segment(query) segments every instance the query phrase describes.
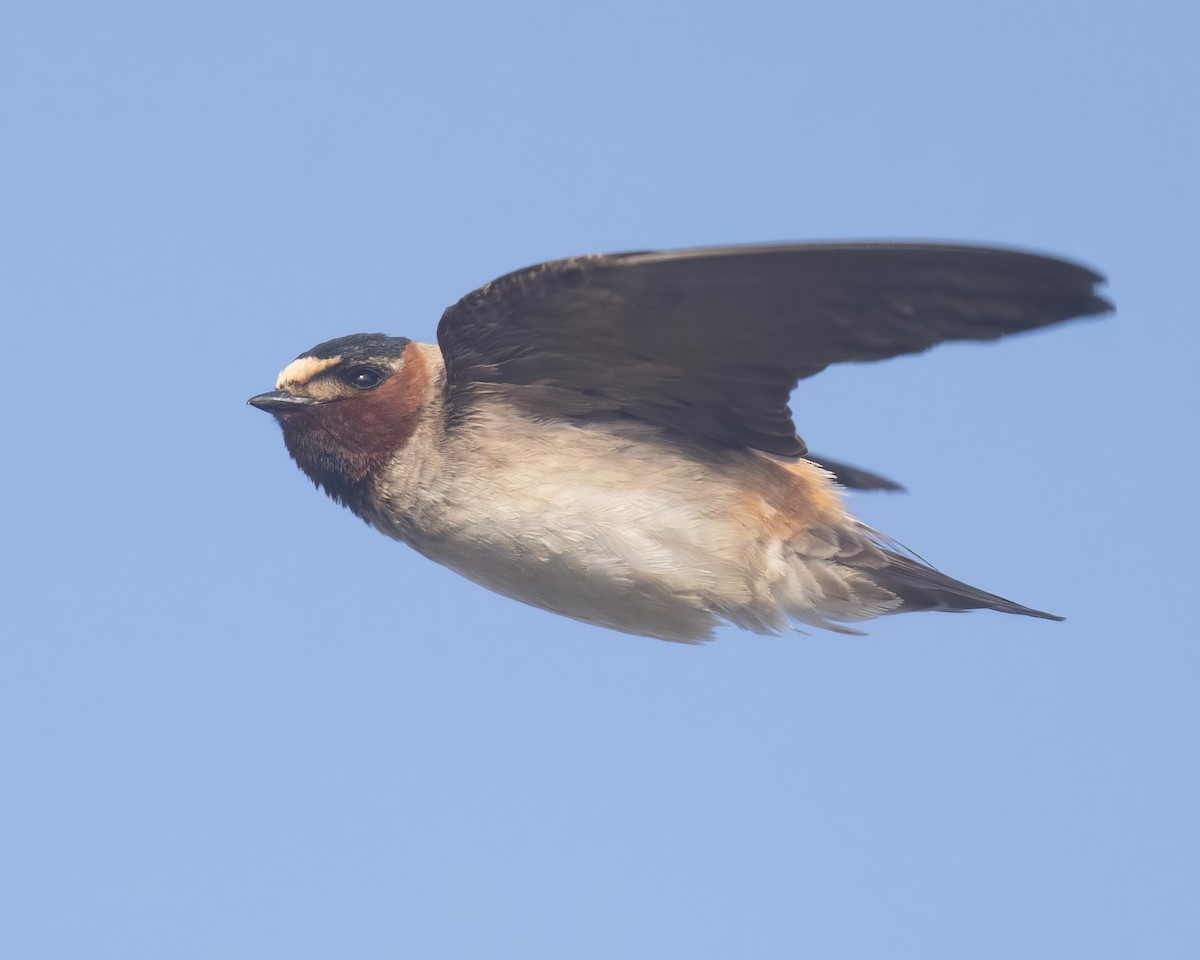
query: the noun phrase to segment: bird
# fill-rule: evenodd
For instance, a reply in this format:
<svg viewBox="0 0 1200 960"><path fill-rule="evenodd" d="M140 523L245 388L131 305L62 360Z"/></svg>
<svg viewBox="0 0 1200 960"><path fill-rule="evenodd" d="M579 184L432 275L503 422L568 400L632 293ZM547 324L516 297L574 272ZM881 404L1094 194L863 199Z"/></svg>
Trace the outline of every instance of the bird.
<svg viewBox="0 0 1200 960"><path fill-rule="evenodd" d="M1114 309L1095 289L1105 278L1074 262L1010 248L937 243L845 242L764 244L579 256L532 265L486 283L443 311L434 345L380 333L348 335L316 345L283 368L273 389L247 401L277 419L289 455L316 486L373 527L491 591L576 620L631 634L684 643L706 642L727 625L766 635L814 627L854 635L862 622L900 612L991 610L1050 620L1063 619L951 579L849 513L845 489L899 489L894 480L808 452L788 405L797 383L836 363L875 361L924 351L944 341L989 341Z"/></svg>

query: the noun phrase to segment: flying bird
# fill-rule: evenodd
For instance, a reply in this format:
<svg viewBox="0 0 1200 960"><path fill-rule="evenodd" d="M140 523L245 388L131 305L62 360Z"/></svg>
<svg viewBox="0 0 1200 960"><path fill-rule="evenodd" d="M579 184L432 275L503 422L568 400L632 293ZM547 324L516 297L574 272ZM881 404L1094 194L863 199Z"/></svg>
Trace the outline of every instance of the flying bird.
<svg viewBox="0 0 1200 960"><path fill-rule="evenodd" d="M794 425L788 399L797 383L835 363L870 361L923 351L946 340L989 340L1113 309L1094 289L1104 278L1081 266L1049 257L995 248L930 244L850 243L765 245L585 256L544 263L505 275L466 295L442 314L435 345L382 334L353 334L317 345L283 368L274 389L247 401L277 418L290 456L318 487L383 533L497 593L589 623L665 640L699 643L725 623L764 634L805 625L852 633L852 624L895 612L988 610L1061 620L955 580L921 562L847 512L841 488L877 489L897 486L882 476L809 454Z"/></svg>

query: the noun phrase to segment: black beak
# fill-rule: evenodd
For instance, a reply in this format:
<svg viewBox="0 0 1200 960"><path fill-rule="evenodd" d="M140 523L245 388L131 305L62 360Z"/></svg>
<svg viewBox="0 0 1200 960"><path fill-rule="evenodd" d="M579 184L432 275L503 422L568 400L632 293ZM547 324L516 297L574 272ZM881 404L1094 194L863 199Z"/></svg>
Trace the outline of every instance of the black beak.
<svg viewBox="0 0 1200 960"><path fill-rule="evenodd" d="M309 397L293 395L284 391L276 390L249 398L247 403L257 408L276 415L293 412L302 407L315 404L322 401Z"/></svg>

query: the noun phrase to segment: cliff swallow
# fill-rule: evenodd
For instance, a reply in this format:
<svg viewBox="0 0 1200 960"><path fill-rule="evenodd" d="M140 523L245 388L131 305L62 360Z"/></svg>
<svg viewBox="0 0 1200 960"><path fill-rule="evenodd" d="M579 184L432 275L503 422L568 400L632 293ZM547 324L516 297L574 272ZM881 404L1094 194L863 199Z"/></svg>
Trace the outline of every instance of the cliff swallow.
<svg viewBox="0 0 1200 960"><path fill-rule="evenodd" d="M880 476L809 455L787 404L796 383L837 362L877 360L925 350L945 340L988 340L1112 309L1093 289L1103 278L1077 264L1015 251L963 246L870 243L754 246L587 256L530 266L488 283L444 311L435 346L381 334L355 334L319 344L285 367L273 390L248 402L275 415L291 457L316 485L378 530L497 593L589 623L671 641L702 642L723 622L765 634L803 625L856 633L845 625L892 613L981 609L1061 620L952 579L918 561L847 512L840 489L896 486Z"/></svg>

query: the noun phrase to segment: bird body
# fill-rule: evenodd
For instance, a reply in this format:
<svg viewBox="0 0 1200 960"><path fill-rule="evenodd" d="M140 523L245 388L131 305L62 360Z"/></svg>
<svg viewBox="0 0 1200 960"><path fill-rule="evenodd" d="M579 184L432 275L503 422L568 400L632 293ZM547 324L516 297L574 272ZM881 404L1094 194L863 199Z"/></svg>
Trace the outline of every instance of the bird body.
<svg viewBox="0 0 1200 960"><path fill-rule="evenodd" d="M481 585L518 600L623 631L680 640L705 638L723 618L750 629L777 631L786 628L790 611L806 622L829 626L828 618L851 619L882 612L897 604L845 567L828 566L832 537L862 541L826 473L804 460L789 465L749 451L707 449L665 441L660 430L631 420L581 426L562 421L540 422L525 412L496 404L450 430L436 413L362 493L354 508L373 526ZM431 404L439 391L433 381Z"/></svg>
<svg viewBox="0 0 1200 960"><path fill-rule="evenodd" d="M380 335L356 335L322 344L284 368L274 391L251 400L278 417L289 452L311 479L377 529L487 588L535 606L621 631L683 642L707 640L722 623L775 634L796 623L846 631L845 625L904 610L986 608L1051 618L944 576L911 558L848 513L835 474L857 486L887 486L883 478L807 458L785 402L796 377L819 370L849 343L866 359L925 348L964 314L991 308L993 319L968 317L968 335L993 336L1103 308L1091 292L1094 275L1061 261L973 248L863 246L746 248L559 261L500 278L446 311L436 346ZM937 283L912 275L912 292L888 279L884 325L855 330L855 296L880 310L870 270L897 271L880 249L932 259ZM832 249L837 271L858 257L867 293L842 279L805 284L803 275ZM966 261L1017 258L988 265L984 292L967 290L952 268L967 250ZM789 325L811 345L779 366L762 344L787 337ZM1014 294L999 288L1015 264L1035 271ZM764 337L752 329L764 306L779 308ZM744 308L742 333L762 342L739 349L738 305Z"/></svg>

